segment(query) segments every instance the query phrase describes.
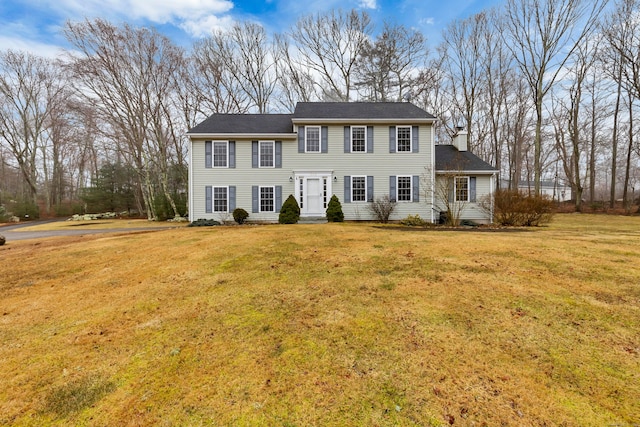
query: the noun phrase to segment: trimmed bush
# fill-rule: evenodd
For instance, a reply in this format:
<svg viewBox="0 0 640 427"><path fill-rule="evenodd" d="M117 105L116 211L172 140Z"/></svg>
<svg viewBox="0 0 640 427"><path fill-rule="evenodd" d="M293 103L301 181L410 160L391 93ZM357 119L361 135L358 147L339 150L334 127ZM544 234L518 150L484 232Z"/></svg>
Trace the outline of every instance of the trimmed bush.
<svg viewBox="0 0 640 427"><path fill-rule="evenodd" d="M245 210L241 208L235 208L232 214L235 221L240 225L244 223L249 216L249 213Z"/></svg>
<svg viewBox="0 0 640 427"><path fill-rule="evenodd" d="M4 245L6 242L6 240L4 236L0 235L0 246Z"/></svg>
<svg viewBox="0 0 640 427"><path fill-rule="evenodd" d="M340 201L336 195L332 195L327 208L326 213L326 217L328 222L344 222L344 216L341 205Z"/></svg>
<svg viewBox="0 0 640 427"><path fill-rule="evenodd" d="M211 226L216 226L221 225L221 223L215 220L211 219L199 219L195 221L194 221L187 226L190 227Z"/></svg>
<svg viewBox="0 0 640 427"><path fill-rule="evenodd" d="M506 226L537 226L548 223L552 220L553 214L553 202L548 196L532 195L526 194L516 190L506 190L500 189L495 192L493 201L494 221L498 224ZM491 208L491 198L486 198L481 201L481 206L486 212L490 212Z"/></svg>
<svg viewBox="0 0 640 427"><path fill-rule="evenodd" d="M422 227L426 226L431 223L421 218L418 214L414 215L410 215L405 218L406 219L401 220L401 224L408 226L415 226Z"/></svg>
<svg viewBox="0 0 640 427"><path fill-rule="evenodd" d="M300 209L298 203L293 195L289 195L289 196L283 204L279 216L279 224L293 224L297 223L300 217Z"/></svg>

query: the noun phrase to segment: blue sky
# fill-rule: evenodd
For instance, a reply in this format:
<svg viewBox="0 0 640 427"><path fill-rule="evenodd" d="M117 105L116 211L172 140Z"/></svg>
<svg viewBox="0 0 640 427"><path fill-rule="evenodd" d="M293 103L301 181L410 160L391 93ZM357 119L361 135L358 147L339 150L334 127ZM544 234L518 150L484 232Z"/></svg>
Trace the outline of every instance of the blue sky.
<svg viewBox="0 0 640 427"><path fill-rule="evenodd" d="M375 24L381 25L385 20L417 29L426 35L432 48L439 42L439 35L444 27L453 20L467 17L486 8L503 4L504 0L405 0L399 1L377 0L271 0L258 2L246 0L0 0L0 50L11 49L27 50L44 56L56 56L67 45L60 30L65 21L100 17L115 23L125 22L141 26L153 26L180 45L187 46L194 40L205 36L214 28L223 29L232 25L234 21L249 20L259 22L271 32L286 31L301 15L338 8L366 10L372 17Z"/></svg>

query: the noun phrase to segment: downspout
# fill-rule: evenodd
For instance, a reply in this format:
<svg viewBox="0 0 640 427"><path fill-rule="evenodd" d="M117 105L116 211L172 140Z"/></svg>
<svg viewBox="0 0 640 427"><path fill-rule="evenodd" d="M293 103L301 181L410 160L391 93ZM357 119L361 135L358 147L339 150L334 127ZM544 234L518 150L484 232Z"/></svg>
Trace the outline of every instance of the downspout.
<svg viewBox="0 0 640 427"><path fill-rule="evenodd" d="M435 123L432 123L431 126L430 144L431 152L431 161L430 159L432 177L431 178L431 187L430 191L431 195L431 207L430 211L431 219L431 224L435 223L435 211L434 213L435 205L435 190L436 184L435 180L436 176L435 154L435 150L434 129Z"/></svg>
<svg viewBox="0 0 640 427"><path fill-rule="evenodd" d="M193 141L190 136L189 138L188 171L188 219L190 222L194 222L193 215L194 210L193 201Z"/></svg>

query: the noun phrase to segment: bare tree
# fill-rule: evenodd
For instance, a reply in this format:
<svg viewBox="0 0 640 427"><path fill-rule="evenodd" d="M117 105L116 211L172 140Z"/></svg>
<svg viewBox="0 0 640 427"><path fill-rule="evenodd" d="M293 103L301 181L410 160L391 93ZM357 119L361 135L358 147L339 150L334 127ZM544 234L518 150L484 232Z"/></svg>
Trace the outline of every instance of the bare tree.
<svg viewBox="0 0 640 427"><path fill-rule="evenodd" d="M53 63L46 59L24 52L9 50L0 54L0 138L9 148L27 185L30 202L35 206L38 202L38 192L39 172L43 165L38 155L46 152L46 135L48 122L54 103L59 100L58 93L62 90L61 81L57 79Z"/></svg>
<svg viewBox="0 0 640 427"><path fill-rule="evenodd" d="M617 138L619 130L617 117L619 112L622 88L626 89L629 111L629 143L627 154L623 192L623 202L626 207L628 200L628 190L630 171L631 154L633 143L633 106L634 100L640 97L640 2L636 0L620 0L612 14L607 18L603 27L603 31L611 51L611 55L617 71L613 76L618 86L618 92L614 117L614 130L613 135L615 147L617 150ZM615 187L612 181L611 200L615 198ZM615 159L612 159L612 173L615 173Z"/></svg>
<svg viewBox="0 0 640 427"><path fill-rule="evenodd" d="M356 81L355 85L365 100L376 101L399 101L412 98L412 87L418 75L418 70L424 67L428 52L424 36L415 30L410 30L403 26L385 23L383 30L372 43L367 40L357 63L355 70Z"/></svg>
<svg viewBox="0 0 640 427"><path fill-rule="evenodd" d="M314 82L321 99L337 101L350 101L353 87L354 69L356 63L364 48L372 29L370 17L366 12L360 12L353 10L346 12L332 10L328 13L311 15L300 18L293 28L287 35L296 44L292 47L296 50L285 55L292 63L296 70L308 70L314 77ZM305 71L298 71L296 75L304 75Z"/></svg>
<svg viewBox="0 0 640 427"><path fill-rule="evenodd" d="M163 109L170 101L172 76L183 55L167 38L152 30L144 28L134 28L126 24L117 27L101 19L77 23L67 23L64 29L65 36L77 51L69 54L78 94L93 102L102 119L109 127L107 134L118 143L119 153L133 164L137 172L148 219L156 219L155 202L158 178L161 189L174 211L174 215L178 215L173 201L164 184L164 178L169 168L171 132L165 128Z"/></svg>
<svg viewBox="0 0 640 427"><path fill-rule="evenodd" d="M535 107L536 119L534 149L535 192L539 195L542 170L542 143L543 107L545 98L556 82L565 65L579 44L592 33L597 20L608 0L508 0L505 12L505 20L508 30L503 33L514 58L531 90L532 102Z"/></svg>
<svg viewBox="0 0 640 427"><path fill-rule="evenodd" d="M247 99L249 103L248 108L257 110L258 113L267 113L269 109L269 103L277 83L277 74L276 70L277 58L277 51L272 43L268 39L266 32L263 27L255 23L243 22L234 25L229 32L218 31L197 45L202 71L206 73L220 66L224 67L221 75L234 80L227 83L228 87L238 89L242 92L242 99Z"/></svg>

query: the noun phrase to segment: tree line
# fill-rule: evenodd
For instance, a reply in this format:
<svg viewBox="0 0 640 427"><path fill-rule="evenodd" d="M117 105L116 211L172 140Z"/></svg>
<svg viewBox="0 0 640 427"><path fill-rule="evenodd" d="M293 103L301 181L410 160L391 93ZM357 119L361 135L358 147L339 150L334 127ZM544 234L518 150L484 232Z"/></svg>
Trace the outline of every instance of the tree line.
<svg viewBox="0 0 640 427"><path fill-rule="evenodd" d="M100 19L66 23L62 30L71 48L55 60L12 49L0 52L0 205L12 204L15 212L52 215L87 209L128 210L146 214L149 219L184 215L186 207L188 144L185 132L212 113L261 113L290 112L298 101L409 101L440 117L435 136L440 144L449 142L457 126L467 127L470 150L501 170L502 186L511 189L526 181L537 194L546 180L571 186L576 209L581 210L583 200L608 202L611 207L621 197L627 207L635 198L640 151L634 117L640 92L640 0L620 0L610 4L605 0L506 0L500 8L488 9L466 19L451 22L442 33L442 42L433 48L419 30L388 22L375 24L366 12L334 10L300 17L288 30L273 35L254 22L238 22L226 31L216 31L187 47L179 46L155 29L108 22Z"/></svg>

